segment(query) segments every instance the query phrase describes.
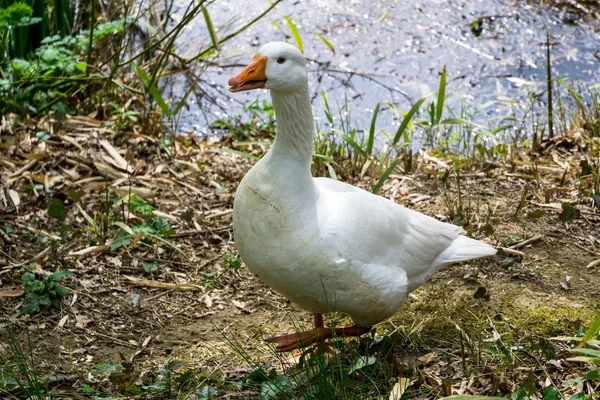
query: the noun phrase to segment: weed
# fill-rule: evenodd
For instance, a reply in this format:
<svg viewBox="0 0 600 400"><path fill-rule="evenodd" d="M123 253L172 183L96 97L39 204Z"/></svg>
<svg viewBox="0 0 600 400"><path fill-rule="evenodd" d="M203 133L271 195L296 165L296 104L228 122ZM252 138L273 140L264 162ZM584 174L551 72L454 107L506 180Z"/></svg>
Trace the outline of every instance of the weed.
<svg viewBox="0 0 600 400"><path fill-rule="evenodd" d="M38 377L36 365L33 355L29 332L27 330L27 342L25 351L21 344L17 339L11 327L6 332L6 345L0 344L0 355L0 393L10 395L10 391L17 389L28 399L41 400L45 398L46 391L42 380Z"/></svg>
<svg viewBox="0 0 600 400"><path fill-rule="evenodd" d="M22 314L32 314L40 310L40 306L51 306L57 309L61 309L61 304L62 298L71 294L69 289L57 283L64 278L72 275L71 271L67 270L60 270L40 280L37 279L36 275L30 272L25 272L22 277L25 289L27 301L21 310Z"/></svg>

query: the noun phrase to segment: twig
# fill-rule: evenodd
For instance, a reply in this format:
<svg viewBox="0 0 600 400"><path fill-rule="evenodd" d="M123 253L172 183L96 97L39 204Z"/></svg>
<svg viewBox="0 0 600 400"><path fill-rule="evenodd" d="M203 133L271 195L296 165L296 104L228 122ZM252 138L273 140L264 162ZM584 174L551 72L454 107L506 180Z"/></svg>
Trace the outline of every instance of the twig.
<svg viewBox="0 0 600 400"><path fill-rule="evenodd" d="M40 259L44 257L51 251L52 247L50 246L49 246L41 252L32 258L26 261L8 266L9 269L13 269L31 263Z"/></svg>
<svg viewBox="0 0 600 400"><path fill-rule="evenodd" d="M39 230L29 226L23 225L19 223L14 224L24 229L26 229L35 234L38 234L49 238L55 240L59 241L62 239L58 236L56 236L48 233L42 230Z"/></svg>
<svg viewBox="0 0 600 400"><path fill-rule="evenodd" d="M515 250L511 248L499 247L497 248L503 251L503 252L508 254L515 255L523 257L526 257L526 253L516 250Z"/></svg>
<svg viewBox="0 0 600 400"><path fill-rule="evenodd" d="M575 242L573 242L574 245L579 248L590 253L591 254L596 256L600 256L600 253L597 252L593 250L587 248Z"/></svg>
<svg viewBox="0 0 600 400"><path fill-rule="evenodd" d="M600 265L600 259L596 259L598 260L593 261L586 266L586 269L591 269L599 265Z"/></svg>
<svg viewBox="0 0 600 400"><path fill-rule="evenodd" d="M525 246L536 241L540 240L542 237L542 235L538 235L526 240L518 243L514 245L509 247L511 249L517 249Z"/></svg>
<svg viewBox="0 0 600 400"><path fill-rule="evenodd" d="M11 244L12 242L10 238L6 232L5 233L3 229L0 229L0 236L6 243Z"/></svg>
<svg viewBox="0 0 600 400"><path fill-rule="evenodd" d="M170 293L174 291L176 289L171 289L166 291L158 293L158 294L143 300L146 302L150 302L149 301L164 295Z"/></svg>
<svg viewBox="0 0 600 400"><path fill-rule="evenodd" d="M83 329L90 335L99 336L113 341L114 342L123 346L137 348L138 346L114 337L107 335L85 328Z"/></svg>

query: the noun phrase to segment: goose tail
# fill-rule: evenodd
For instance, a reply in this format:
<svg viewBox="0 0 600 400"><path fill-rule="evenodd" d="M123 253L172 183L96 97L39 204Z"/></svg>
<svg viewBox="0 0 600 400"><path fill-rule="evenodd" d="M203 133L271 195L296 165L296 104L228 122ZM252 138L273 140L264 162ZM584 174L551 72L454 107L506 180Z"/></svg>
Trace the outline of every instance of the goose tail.
<svg viewBox="0 0 600 400"><path fill-rule="evenodd" d="M441 253L432 264L432 268L436 270L446 265L453 263L484 257L495 255L497 251L494 247L482 241L473 239L463 235L459 235L452 243L452 244Z"/></svg>

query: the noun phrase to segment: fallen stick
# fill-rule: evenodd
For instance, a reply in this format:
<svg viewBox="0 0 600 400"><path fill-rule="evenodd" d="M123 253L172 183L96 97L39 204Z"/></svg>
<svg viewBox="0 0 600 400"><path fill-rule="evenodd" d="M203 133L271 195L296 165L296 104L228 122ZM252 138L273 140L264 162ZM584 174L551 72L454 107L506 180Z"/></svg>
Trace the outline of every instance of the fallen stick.
<svg viewBox="0 0 600 400"><path fill-rule="evenodd" d="M542 235L538 235L524 241L518 243L509 247L511 249L517 249L525 246L536 241L540 240L542 237Z"/></svg>
<svg viewBox="0 0 600 400"><path fill-rule="evenodd" d="M508 254L515 255L523 257L526 257L526 253L517 250L511 249L513 248L498 247L498 249Z"/></svg>
<svg viewBox="0 0 600 400"><path fill-rule="evenodd" d="M600 265L600 259L596 259L598 260L593 261L586 266L586 269L590 269L595 267L596 266Z"/></svg>

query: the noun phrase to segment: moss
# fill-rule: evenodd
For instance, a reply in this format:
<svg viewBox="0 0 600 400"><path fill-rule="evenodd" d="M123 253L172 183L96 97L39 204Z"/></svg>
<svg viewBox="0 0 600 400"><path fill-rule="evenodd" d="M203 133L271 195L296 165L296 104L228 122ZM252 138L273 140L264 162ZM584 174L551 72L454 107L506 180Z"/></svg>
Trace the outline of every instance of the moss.
<svg viewBox="0 0 600 400"><path fill-rule="evenodd" d="M392 318L391 323L414 342L425 347L460 345L460 336L459 327L473 340L493 340L499 334L502 342L506 345L514 344L532 336L550 337L562 333L573 333L583 324L587 324L593 317L593 304L581 304L573 299L552 294L531 291L518 282L505 282L489 283L488 292L492 296L486 301L476 299L472 296L477 287L464 285L456 281L453 285L433 284L426 285L415 293L417 299L409 299L397 315ZM378 328L378 333L383 334L390 331L390 326L381 324Z"/></svg>

